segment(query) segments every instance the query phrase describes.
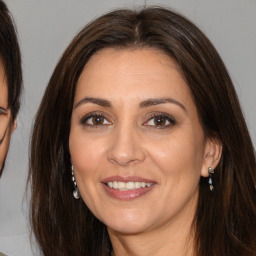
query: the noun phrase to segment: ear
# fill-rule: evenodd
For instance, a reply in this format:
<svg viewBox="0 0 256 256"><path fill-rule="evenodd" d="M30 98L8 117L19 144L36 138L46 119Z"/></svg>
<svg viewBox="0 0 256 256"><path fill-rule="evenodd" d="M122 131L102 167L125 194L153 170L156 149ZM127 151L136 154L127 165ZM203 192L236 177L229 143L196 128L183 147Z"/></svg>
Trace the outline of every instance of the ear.
<svg viewBox="0 0 256 256"><path fill-rule="evenodd" d="M220 160L222 153L222 145L220 141L216 139L213 139L207 138L206 145L205 143L204 158L201 172L201 176L206 177L210 176L209 175L208 170L210 166L213 170L217 167L217 166Z"/></svg>
<svg viewBox="0 0 256 256"><path fill-rule="evenodd" d="M16 117L12 124L12 133L17 127L17 119Z"/></svg>

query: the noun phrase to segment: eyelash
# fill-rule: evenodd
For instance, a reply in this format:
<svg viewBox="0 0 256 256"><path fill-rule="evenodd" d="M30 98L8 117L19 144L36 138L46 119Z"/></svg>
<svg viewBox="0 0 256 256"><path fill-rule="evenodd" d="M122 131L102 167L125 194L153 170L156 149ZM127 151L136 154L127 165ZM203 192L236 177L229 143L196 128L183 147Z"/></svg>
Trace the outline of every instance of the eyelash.
<svg viewBox="0 0 256 256"><path fill-rule="evenodd" d="M169 126L174 126L176 123L176 121L172 116L165 113L161 113L162 112L158 113L153 113L149 119L144 123L144 125L148 126L152 126L150 127L157 129L163 129L171 127ZM161 119L165 122L164 125L157 125L154 121L154 125L148 125L146 124L150 122L151 121L158 119L156 118ZM165 125L166 121L170 122L168 123L170 124Z"/></svg>
<svg viewBox="0 0 256 256"><path fill-rule="evenodd" d="M106 126L112 123L109 121L108 120L103 114L99 113L91 113L87 115L82 118L80 122L83 125L89 127L97 128L102 126ZM109 123L105 124L103 123L97 124L91 124L87 122L91 119L93 118L99 118L103 119L103 122L107 121Z"/></svg>
<svg viewBox="0 0 256 256"><path fill-rule="evenodd" d="M176 121L172 116L165 113L159 112L161 113L153 113L147 121L142 124L144 125L152 128L159 129L163 129L168 128L175 125L176 123ZM90 113L82 118L80 122L82 125L93 128L99 128L103 126L111 125L112 124L103 114L99 113ZM93 118L99 118L99 121L103 122L97 124L93 123ZM164 124L162 125L160 124L158 125L154 122L156 121L157 117L160 121L164 121ZM147 124L151 121L152 121L155 123L153 124ZM167 125L166 122L169 122ZM89 122L90 120L90 124Z"/></svg>

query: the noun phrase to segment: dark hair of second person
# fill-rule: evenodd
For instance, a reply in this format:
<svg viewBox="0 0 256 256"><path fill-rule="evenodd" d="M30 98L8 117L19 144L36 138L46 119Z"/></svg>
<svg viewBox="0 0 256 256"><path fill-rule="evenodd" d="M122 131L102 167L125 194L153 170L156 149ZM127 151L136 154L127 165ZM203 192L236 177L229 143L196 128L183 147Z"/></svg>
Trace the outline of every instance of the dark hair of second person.
<svg viewBox="0 0 256 256"><path fill-rule="evenodd" d="M22 87L22 79L21 56L14 22L10 13L5 3L1 0L0 1L0 68L1 84L0 107L0 177L3 170L5 160L8 150L12 131L16 128L16 119L20 106L20 98Z"/></svg>

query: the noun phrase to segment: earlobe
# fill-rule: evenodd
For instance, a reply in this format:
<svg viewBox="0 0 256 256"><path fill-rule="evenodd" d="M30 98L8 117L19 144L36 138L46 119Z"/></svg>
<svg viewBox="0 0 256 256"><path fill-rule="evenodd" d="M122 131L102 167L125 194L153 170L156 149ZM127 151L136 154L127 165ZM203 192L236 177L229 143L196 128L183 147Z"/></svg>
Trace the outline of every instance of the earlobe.
<svg viewBox="0 0 256 256"><path fill-rule="evenodd" d="M216 139L212 139L208 138L206 144L205 143L204 161L202 166L201 175L201 176L206 177L210 176L209 175L209 169L210 167L213 171L216 168L220 160L222 153L222 145L220 141Z"/></svg>

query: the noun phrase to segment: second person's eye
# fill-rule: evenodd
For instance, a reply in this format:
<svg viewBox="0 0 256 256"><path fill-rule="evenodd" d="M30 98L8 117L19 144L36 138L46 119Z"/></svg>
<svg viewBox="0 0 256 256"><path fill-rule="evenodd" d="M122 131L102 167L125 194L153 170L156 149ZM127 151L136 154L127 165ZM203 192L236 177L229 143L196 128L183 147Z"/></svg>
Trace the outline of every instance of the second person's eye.
<svg viewBox="0 0 256 256"><path fill-rule="evenodd" d="M7 110L1 107L0 108L0 114L7 114L9 112Z"/></svg>

